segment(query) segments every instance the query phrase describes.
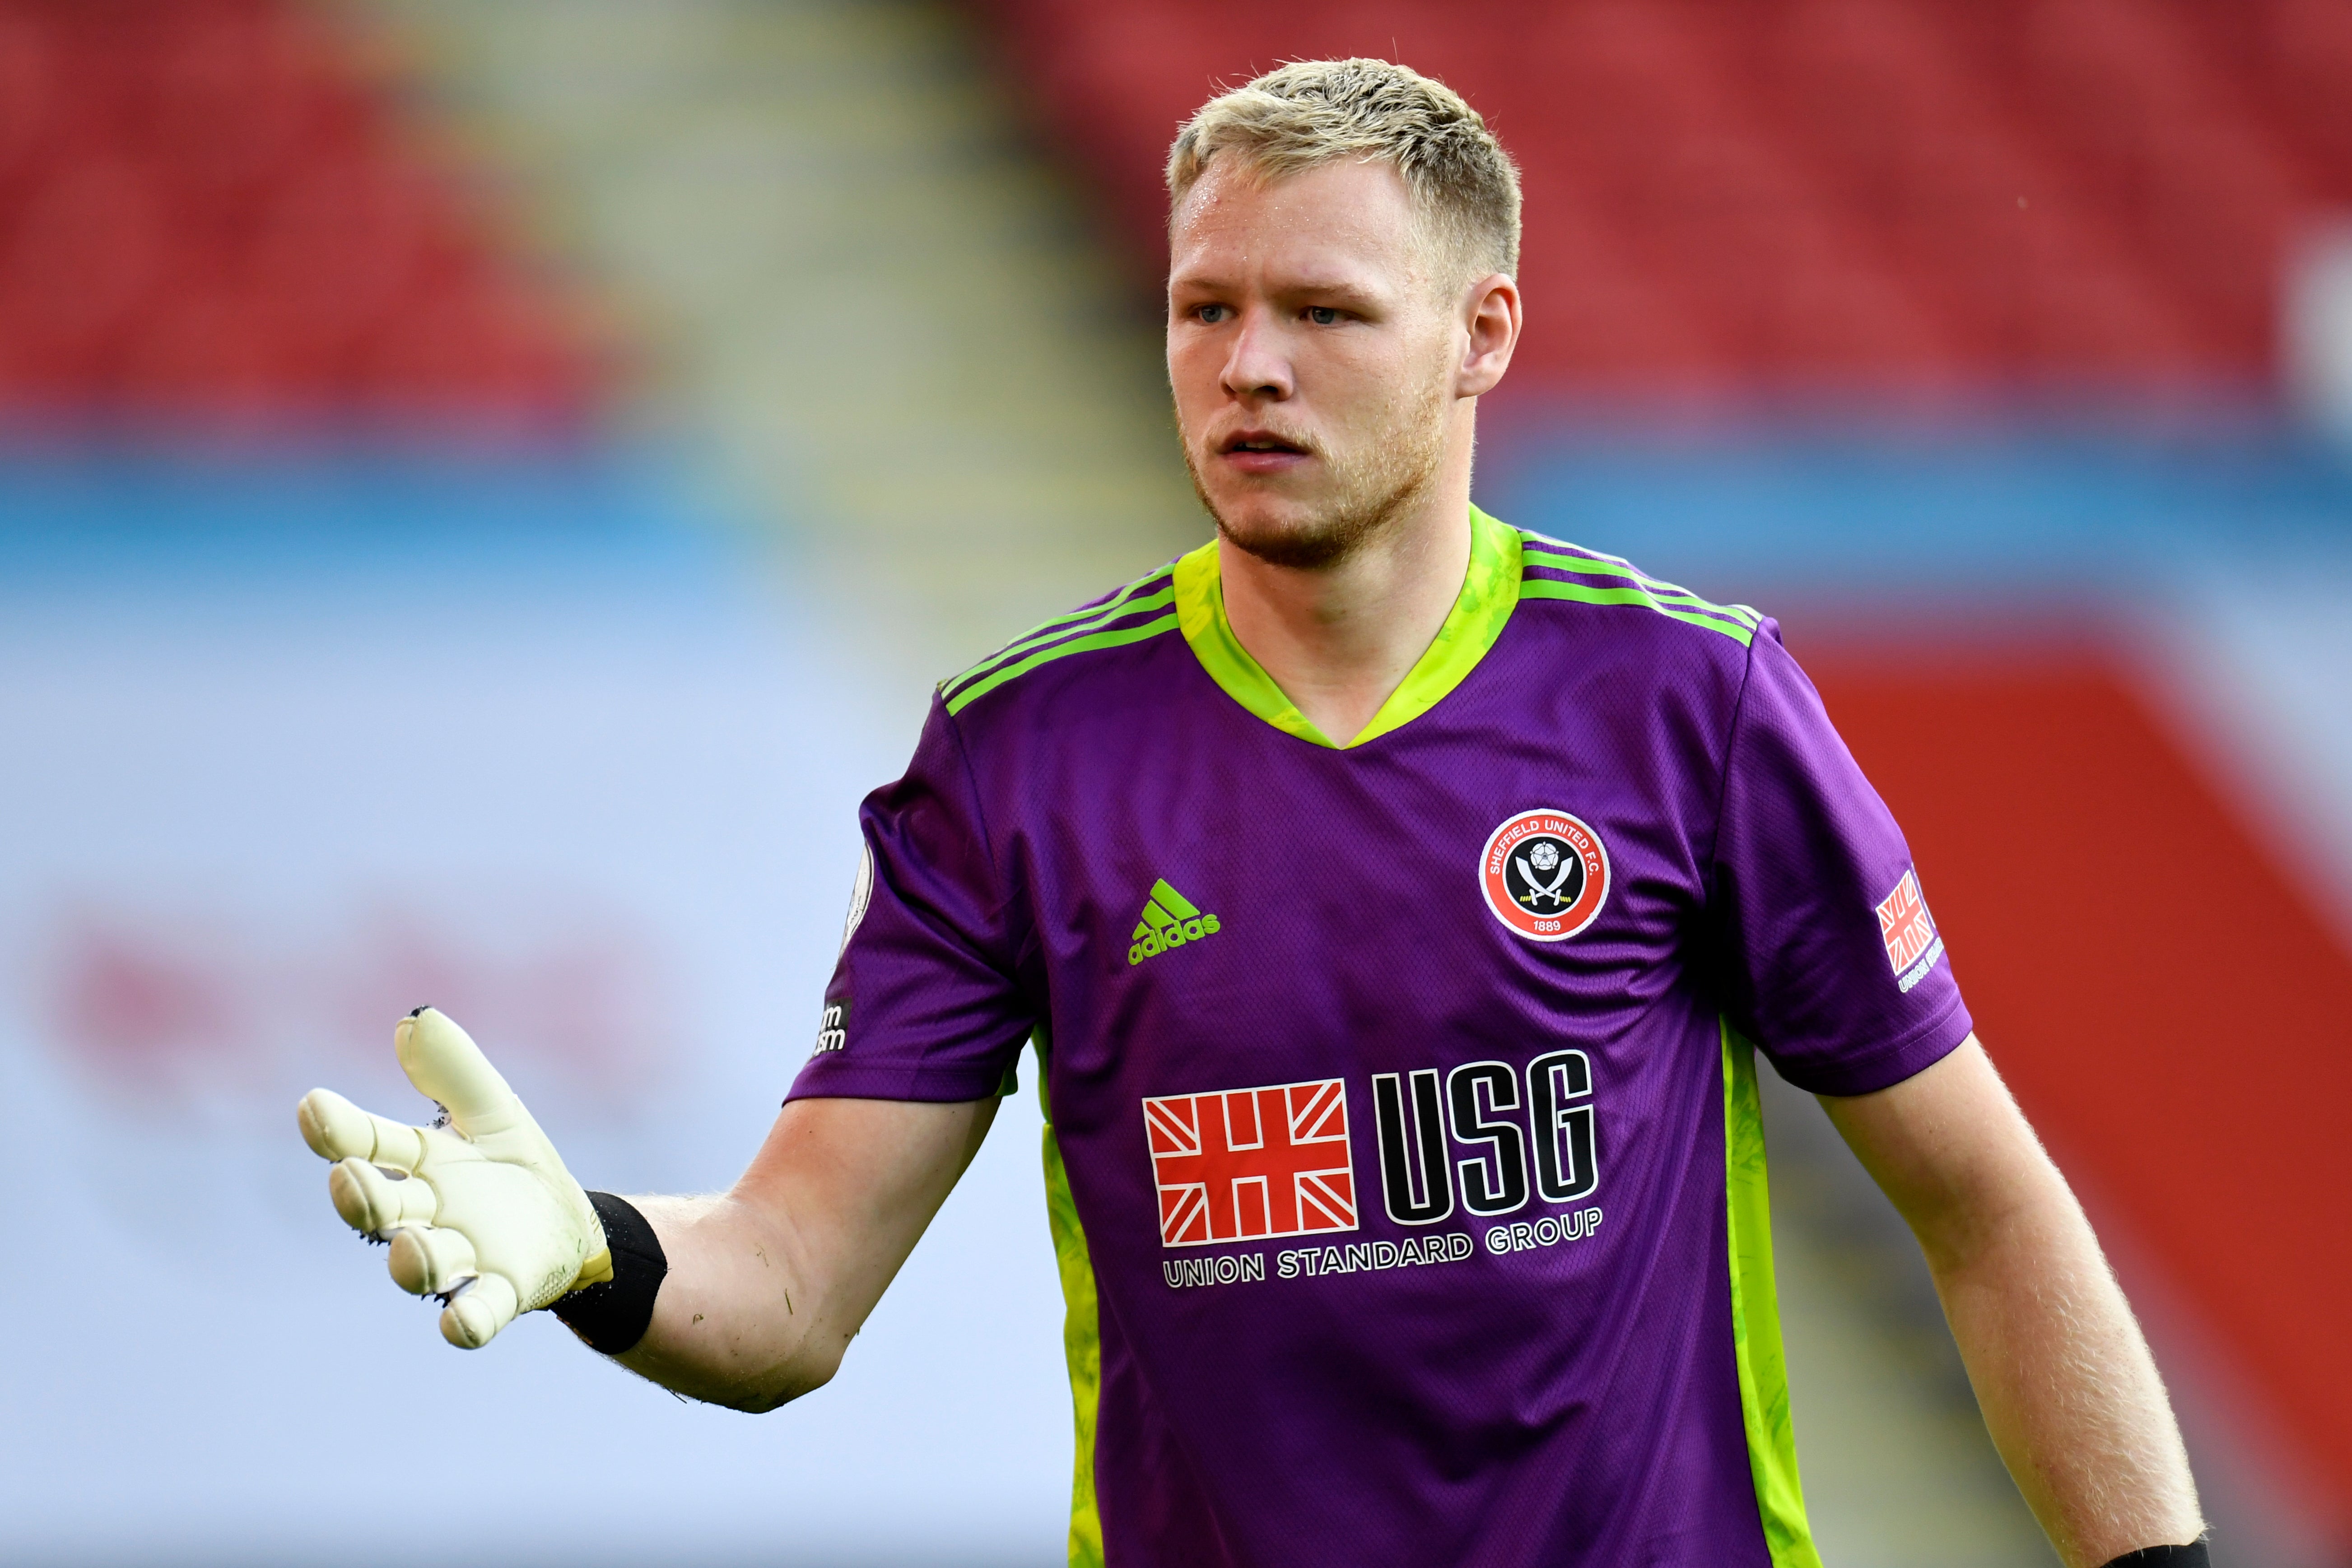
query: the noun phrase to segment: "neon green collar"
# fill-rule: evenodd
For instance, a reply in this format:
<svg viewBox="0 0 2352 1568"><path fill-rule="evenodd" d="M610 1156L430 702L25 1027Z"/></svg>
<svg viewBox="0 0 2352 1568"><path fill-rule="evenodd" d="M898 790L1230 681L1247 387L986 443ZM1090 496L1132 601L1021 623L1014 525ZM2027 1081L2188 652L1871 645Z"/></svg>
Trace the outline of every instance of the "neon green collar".
<svg viewBox="0 0 2352 1568"><path fill-rule="evenodd" d="M1459 597L1433 641L1369 724L1345 746L1359 746L1419 717L1458 686L1497 638L1517 601L1521 565L1521 536L1473 506L1468 514L1473 536L1468 568ZM1174 571L1175 605L1183 636L1207 673L1235 701L1276 728L1316 745L1342 750L1308 720L1234 636L1223 597L1218 541L1213 540L1179 559Z"/></svg>

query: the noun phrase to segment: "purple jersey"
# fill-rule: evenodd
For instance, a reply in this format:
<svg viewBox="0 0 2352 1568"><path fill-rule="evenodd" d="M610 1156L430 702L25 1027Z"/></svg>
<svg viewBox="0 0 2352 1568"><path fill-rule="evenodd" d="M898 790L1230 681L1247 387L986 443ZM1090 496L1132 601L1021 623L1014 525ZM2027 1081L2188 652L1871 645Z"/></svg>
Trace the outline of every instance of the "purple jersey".
<svg viewBox="0 0 2352 1568"><path fill-rule="evenodd" d="M1066 1295L1078 1445L1070 1561L1119 1564L1812 1564L1782 1375L1751 1039L1801 1088L1848 1096L1896 1083L1950 1051L1970 1028L1901 837L1768 619L1703 601L1610 558L1510 529L1473 510L1474 554L1461 597L1433 646L1365 731L1343 747L1320 735L1235 640L1224 615L1215 543L1027 637L942 688L908 773L863 806L866 861L818 1046L792 1094L961 1100L996 1093L1034 1032L1045 1080L1047 1190Z"/></svg>

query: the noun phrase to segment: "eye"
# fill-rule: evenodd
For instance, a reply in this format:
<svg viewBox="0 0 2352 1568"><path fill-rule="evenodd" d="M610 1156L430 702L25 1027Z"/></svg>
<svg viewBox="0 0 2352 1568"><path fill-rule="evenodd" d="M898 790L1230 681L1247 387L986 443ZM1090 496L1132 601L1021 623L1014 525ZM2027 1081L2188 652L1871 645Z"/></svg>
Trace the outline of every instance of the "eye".
<svg viewBox="0 0 2352 1568"><path fill-rule="evenodd" d="M1341 317L1341 312L1336 308L1317 306L1307 308L1306 314L1310 321L1318 325L1328 326L1337 324Z"/></svg>
<svg viewBox="0 0 2352 1568"><path fill-rule="evenodd" d="M1230 308L1221 304L1204 304L1194 308L1192 314L1203 324L1218 324L1231 316Z"/></svg>

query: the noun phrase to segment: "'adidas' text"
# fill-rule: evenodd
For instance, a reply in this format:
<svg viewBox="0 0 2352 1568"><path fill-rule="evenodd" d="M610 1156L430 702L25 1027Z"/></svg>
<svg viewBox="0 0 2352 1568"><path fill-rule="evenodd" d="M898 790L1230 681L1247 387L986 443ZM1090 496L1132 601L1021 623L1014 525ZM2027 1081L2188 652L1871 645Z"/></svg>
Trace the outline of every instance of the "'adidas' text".
<svg viewBox="0 0 2352 1568"><path fill-rule="evenodd" d="M1140 963L1144 959L1219 932L1221 927L1216 914L1204 914L1163 879L1156 880L1132 934L1127 959L1130 965Z"/></svg>

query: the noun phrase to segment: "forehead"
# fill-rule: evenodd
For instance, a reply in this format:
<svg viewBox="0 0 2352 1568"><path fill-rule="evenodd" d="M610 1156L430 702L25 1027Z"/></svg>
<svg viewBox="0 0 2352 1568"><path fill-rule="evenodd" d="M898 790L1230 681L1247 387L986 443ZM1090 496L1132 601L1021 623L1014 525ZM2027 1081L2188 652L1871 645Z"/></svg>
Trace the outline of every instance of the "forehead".
<svg viewBox="0 0 2352 1568"><path fill-rule="evenodd" d="M1238 282L1250 279L1271 281L1328 277L1330 281L1401 282L1422 270L1419 222L1410 193L1394 167L1384 162L1339 161L1269 179L1229 153L1215 160L1177 207L1171 228L1171 282Z"/></svg>

